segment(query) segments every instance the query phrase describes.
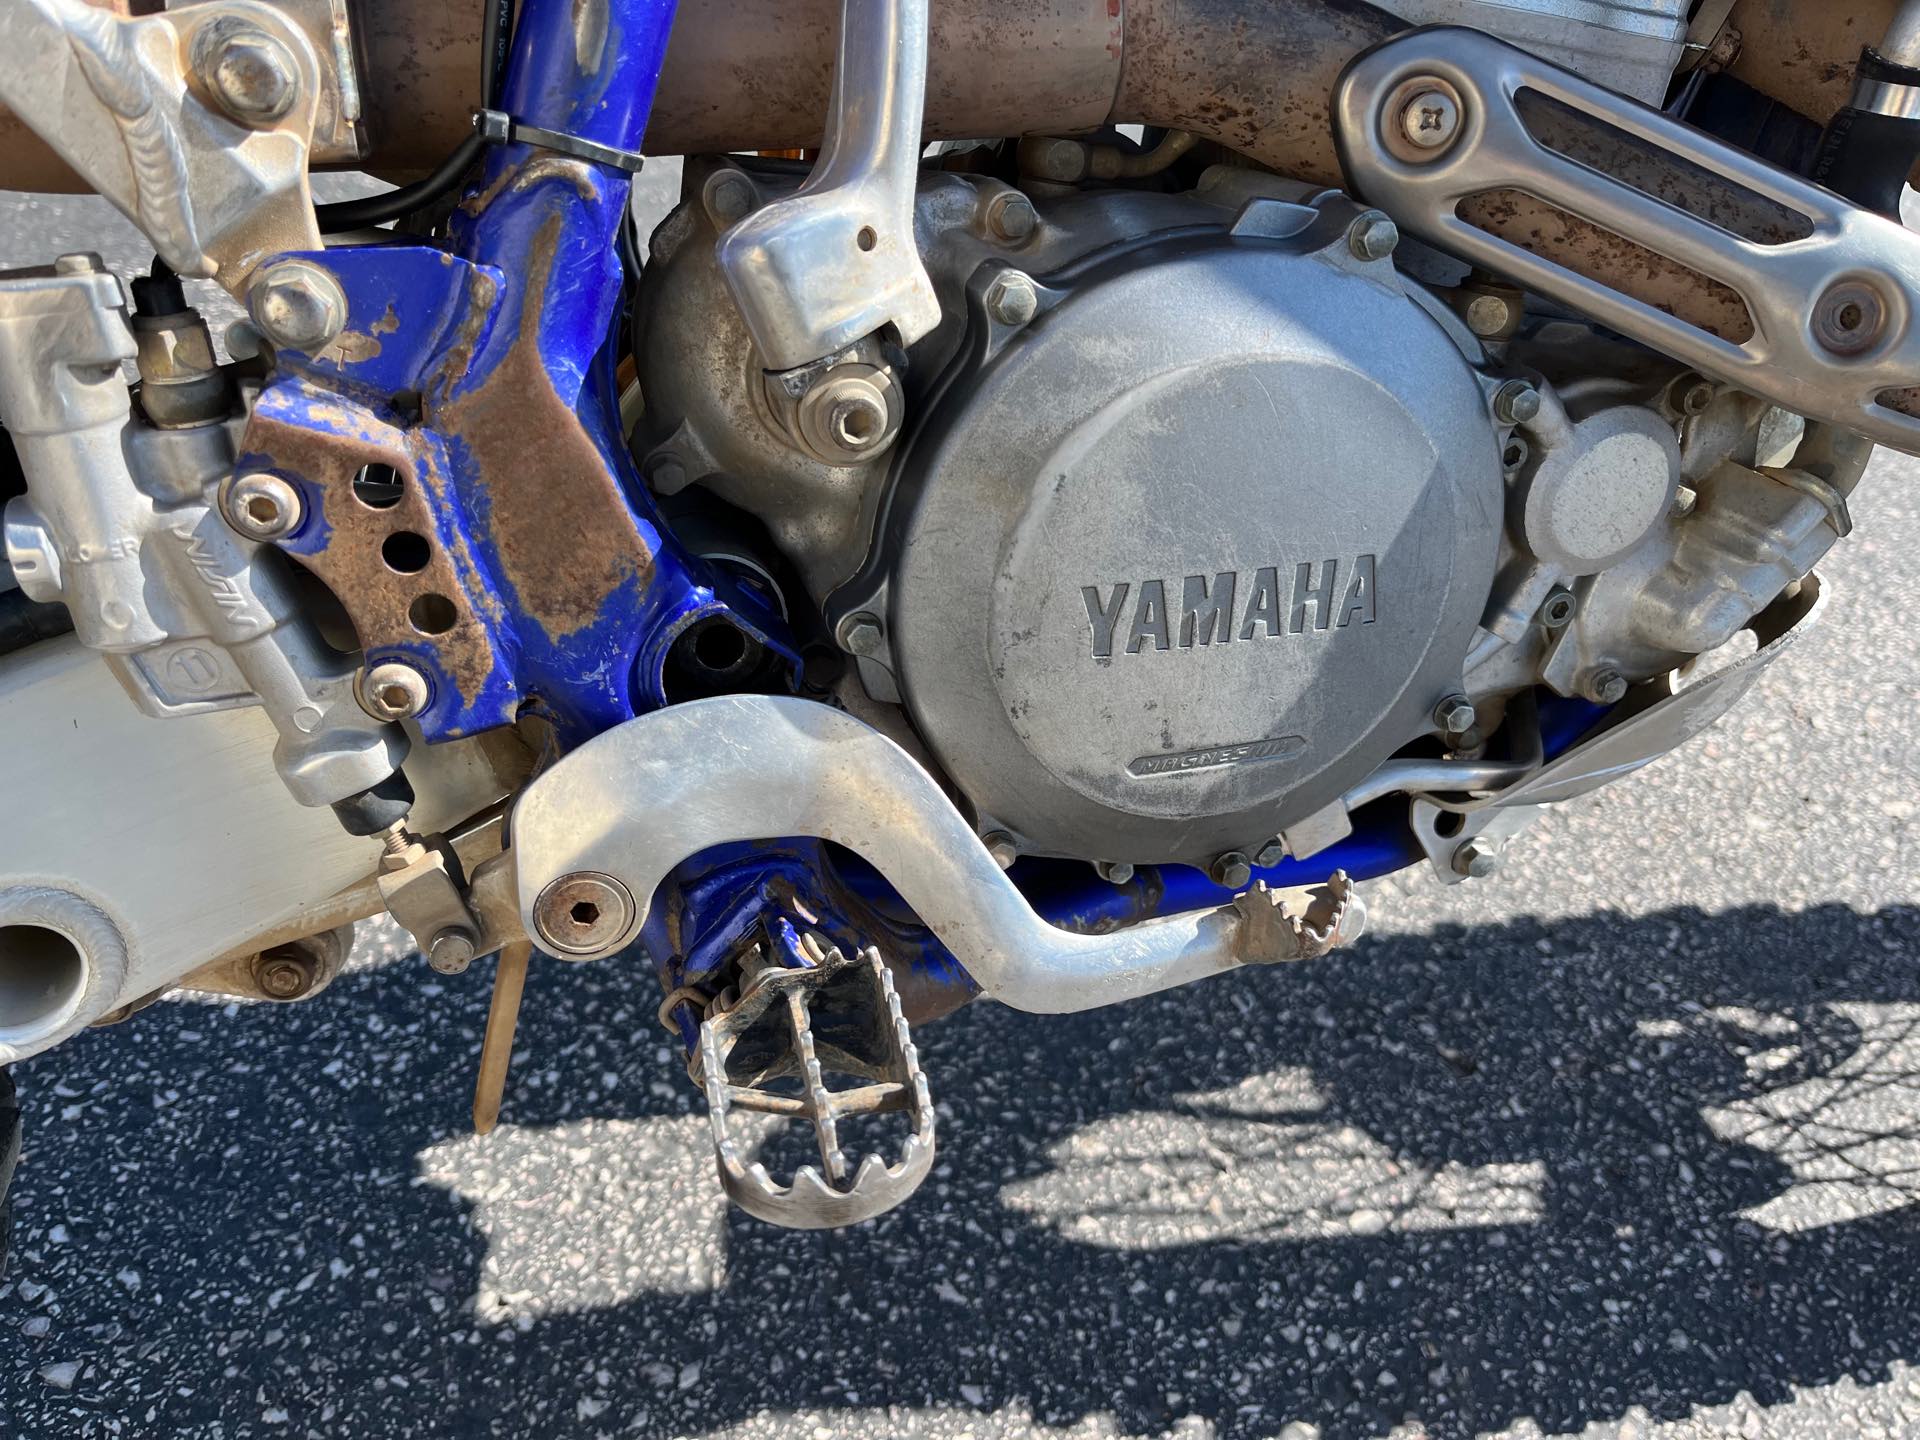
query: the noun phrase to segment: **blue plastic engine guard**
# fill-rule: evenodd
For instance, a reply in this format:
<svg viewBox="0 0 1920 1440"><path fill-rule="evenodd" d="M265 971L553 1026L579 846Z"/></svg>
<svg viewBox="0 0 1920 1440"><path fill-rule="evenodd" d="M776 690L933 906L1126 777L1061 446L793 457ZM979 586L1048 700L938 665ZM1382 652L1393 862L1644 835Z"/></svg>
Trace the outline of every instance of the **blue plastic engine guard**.
<svg viewBox="0 0 1920 1440"><path fill-rule="evenodd" d="M319 354L278 351L274 375L259 399L243 466L274 471L304 490L307 519L281 546L323 574L335 536L323 503L342 483L299 457L343 451L392 465L423 496L431 546L451 560L464 646L455 664L446 645L424 634L368 639L367 664L401 658L429 677L433 698L417 720L429 741L450 739L511 722L529 705L547 714L565 746L668 702L663 667L671 644L694 623L719 615L786 658L797 681L799 650L766 600L679 549L660 521L619 431L614 325L624 279L616 239L625 219L631 179L625 171L515 143L494 149L453 216L448 242L348 245L297 257L330 271L348 299L345 333ZM911 1011L937 1015L978 993L969 976L868 865L810 838L724 847L684 865L655 905L645 942L668 987L711 984L768 914L806 913L841 946L881 945ZM583 45L576 0L526 0L518 22L501 105L519 121L629 152L641 144L675 9L674 0L606 0L604 34ZM1085 864L1024 860L1012 873L1043 916L1069 929L1108 930L1155 916L1224 904L1232 894L1188 866L1147 867L1123 887L1099 882ZM1362 880L1402 868L1420 856L1403 820L1387 818L1321 855L1255 872L1274 887L1320 882L1337 867ZM564 481L616 500L598 513L623 541L624 564L594 569L597 535L570 534ZM1551 754L1591 727L1600 712L1579 704L1542 717ZM551 505L554 534L529 542L529 506ZM577 544L585 578L552 563ZM683 1040L695 1040L690 1009L677 1012Z"/></svg>

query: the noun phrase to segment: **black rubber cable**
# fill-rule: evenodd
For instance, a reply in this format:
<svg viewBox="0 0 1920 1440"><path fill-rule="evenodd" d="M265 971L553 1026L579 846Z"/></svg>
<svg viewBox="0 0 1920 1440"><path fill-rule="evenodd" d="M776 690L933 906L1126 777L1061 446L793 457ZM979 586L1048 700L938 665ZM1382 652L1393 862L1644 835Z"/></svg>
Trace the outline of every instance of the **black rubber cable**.
<svg viewBox="0 0 1920 1440"><path fill-rule="evenodd" d="M455 186L478 159L486 144L477 132L463 140L429 175L408 185L370 197L315 206L322 234L335 234L382 224L423 209ZM481 108L492 108L507 56L512 30L513 0L485 0L482 45Z"/></svg>

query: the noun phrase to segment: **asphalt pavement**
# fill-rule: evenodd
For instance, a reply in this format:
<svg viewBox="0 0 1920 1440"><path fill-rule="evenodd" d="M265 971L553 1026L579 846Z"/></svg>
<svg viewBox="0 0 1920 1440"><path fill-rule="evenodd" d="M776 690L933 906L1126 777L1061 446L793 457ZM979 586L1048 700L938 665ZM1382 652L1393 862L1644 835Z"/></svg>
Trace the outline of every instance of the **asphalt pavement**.
<svg viewBox="0 0 1920 1440"><path fill-rule="evenodd" d="M466 1121L492 966L446 981L373 925L350 972L317 1002L280 1008L179 997L16 1068L27 1125L12 1270L0 1287L0 1436L199 1437L652 1436L1203 1437L1888 1437L1920 1434L1920 636L1920 463L1883 455L1853 501L1857 532L1822 566L1833 597L1823 624L1770 672L1742 710L1680 754L1551 818L1517 842L1499 879L1446 889L1421 873L1374 885L1370 938L1321 964L1240 974L1106 1012L1046 1019L981 1004L919 1035L939 1108L941 1160L920 1195L881 1221L843 1233L782 1233L728 1210L713 1182L704 1115L655 1021L656 985L636 967L535 961L501 1129L479 1140ZM0 199L0 254L24 264L78 243L141 259L97 208Z"/></svg>

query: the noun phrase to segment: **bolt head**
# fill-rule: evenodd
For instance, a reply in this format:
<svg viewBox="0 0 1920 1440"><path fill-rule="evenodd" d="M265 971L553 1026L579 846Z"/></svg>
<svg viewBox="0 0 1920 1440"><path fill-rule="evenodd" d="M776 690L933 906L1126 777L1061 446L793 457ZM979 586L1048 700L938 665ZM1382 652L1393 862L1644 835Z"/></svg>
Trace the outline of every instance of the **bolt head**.
<svg viewBox="0 0 1920 1440"><path fill-rule="evenodd" d="M1036 232L1038 221L1037 214L1029 198L1018 191L1002 191L989 202L986 214L986 223L991 235L1005 243L1022 244Z"/></svg>
<svg viewBox="0 0 1920 1440"><path fill-rule="evenodd" d="M866 612L860 612L850 617L841 627L839 639L843 649L853 655L878 656L882 650L884 643L884 633L876 617Z"/></svg>
<svg viewBox="0 0 1920 1440"><path fill-rule="evenodd" d="M1564 629L1572 620L1577 612L1577 600L1573 593L1563 588L1555 588L1542 604L1538 613L1541 623L1551 630Z"/></svg>
<svg viewBox="0 0 1920 1440"><path fill-rule="evenodd" d="M535 900L533 916L537 935L545 947L563 956L586 956L607 948L623 938L635 915L634 903L625 886L611 875L583 871L561 876L546 887Z"/></svg>
<svg viewBox="0 0 1920 1440"><path fill-rule="evenodd" d="M1506 333L1513 322L1513 306L1505 296L1492 294L1481 294L1473 297L1466 305L1463 317L1470 331L1477 337L1484 339L1496 338Z"/></svg>
<svg viewBox="0 0 1920 1440"><path fill-rule="evenodd" d="M715 175L710 183L708 193L708 207L715 220L722 225L730 225L745 217L755 207L756 195L752 182L745 176L736 171L728 170Z"/></svg>
<svg viewBox="0 0 1920 1440"><path fill-rule="evenodd" d="M1384 260L1393 254L1399 243L1400 235L1395 223L1381 211L1369 211L1358 217L1350 228L1348 237L1350 250L1355 257L1364 261Z"/></svg>
<svg viewBox="0 0 1920 1440"><path fill-rule="evenodd" d="M362 708L377 719L395 721L417 715L427 707L432 693L426 677L410 665L395 660L378 664L363 672L357 690Z"/></svg>
<svg viewBox="0 0 1920 1440"><path fill-rule="evenodd" d="M1265 844L1253 857L1253 864L1258 868L1264 869L1279 865L1287 856L1287 847L1284 837L1277 837Z"/></svg>
<svg viewBox="0 0 1920 1440"><path fill-rule="evenodd" d="M1478 719L1476 709L1465 695L1453 695L1441 701L1434 712L1434 720L1446 734L1458 736L1472 730Z"/></svg>
<svg viewBox="0 0 1920 1440"><path fill-rule="evenodd" d="M996 864L1003 870L1008 869L1018 857L1018 850L1013 836L1006 831L996 830L989 832L981 837L983 845Z"/></svg>
<svg viewBox="0 0 1920 1440"><path fill-rule="evenodd" d="M1223 853L1213 861L1208 872L1214 883L1228 889L1239 890L1250 884L1252 867L1247 855L1237 851Z"/></svg>
<svg viewBox="0 0 1920 1440"><path fill-rule="evenodd" d="M1589 679L1586 689L1588 698L1599 704L1616 704L1625 696L1629 687L1627 680L1616 671L1602 670L1594 673Z"/></svg>
<svg viewBox="0 0 1920 1440"><path fill-rule="evenodd" d="M828 413L828 432L837 444L853 454L875 448L887 439L889 417L886 407L876 396L864 393L854 393L833 402Z"/></svg>
<svg viewBox="0 0 1920 1440"><path fill-rule="evenodd" d="M1487 837L1477 837L1463 842L1456 848L1452 857L1452 868L1461 876L1476 879L1489 879L1499 872L1501 863L1499 842Z"/></svg>
<svg viewBox="0 0 1920 1440"><path fill-rule="evenodd" d="M310 987L309 971L297 961L283 956L275 957L262 956L255 967L255 979L262 992L271 999L286 1000L297 998Z"/></svg>
<svg viewBox="0 0 1920 1440"><path fill-rule="evenodd" d="M267 472L254 472L237 476L227 485L223 499L222 512L231 528L249 539L265 543L280 538L297 528L302 518L304 506L298 489L285 479Z"/></svg>
<svg viewBox="0 0 1920 1440"><path fill-rule="evenodd" d="M344 327L347 315L347 301L333 277L319 266L303 261L288 261L268 267L253 283L248 294L249 312L263 335L277 347L313 353L325 347Z"/></svg>
<svg viewBox="0 0 1920 1440"><path fill-rule="evenodd" d="M1542 403L1540 394L1531 384L1523 380L1511 380L1502 385L1496 393L1493 407L1496 418L1501 424L1524 425L1538 416Z"/></svg>
<svg viewBox="0 0 1920 1440"><path fill-rule="evenodd" d="M1094 865L1096 873L1103 881L1117 886L1129 883L1135 876L1135 868L1131 863L1123 862L1097 861Z"/></svg>
<svg viewBox="0 0 1920 1440"><path fill-rule="evenodd" d="M298 99L298 75L291 55L279 41L264 32L250 27L231 31L201 64L201 75L220 107L232 118L255 129L268 126L290 112Z"/></svg>
<svg viewBox="0 0 1920 1440"><path fill-rule="evenodd" d="M1669 511L1670 516L1675 519L1683 519L1692 514L1698 504L1698 491L1692 487L1680 484L1676 489Z"/></svg>
<svg viewBox="0 0 1920 1440"><path fill-rule="evenodd" d="M67 276L85 275L99 272L104 269L104 262L96 252L75 252L59 256L54 262L53 268L56 275Z"/></svg>
<svg viewBox="0 0 1920 1440"><path fill-rule="evenodd" d="M1400 121L1403 135L1409 144L1420 150L1437 152L1451 145L1458 134L1460 126L1460 109L1453 97L1438 89L1421 91L1405 104Z"/></svg>
<svg viewBox="0 0 1920 1440"><path fill-rule="evenodd" d="M435 972L445 975L456 975L464 972L470 965L475 956L477 947L475 937L463 927L450 927L440 931L432 937L427 953L428 963Z"/></svg>
<svg viewBox="0 0 1920 1440"><path fill-rule="evenodd" d="M1022 272L1009 270L1001 273L990 282L984 299L988 314L999 323L1010 326L1024 325L1033 319L1038 310L1038 292L1032 280Z"/></svg>
<svg viewBox="0 0 1920 1440"><path fill-rule="evenodd" d="M1872 348L1881 338L1886 328L1888 309L1878 290L1863 281L1842 281L1825 292L1816 303L1812 318L1812 329L1818 342L1832 353L1844 356L1859 355Z"/></svg>

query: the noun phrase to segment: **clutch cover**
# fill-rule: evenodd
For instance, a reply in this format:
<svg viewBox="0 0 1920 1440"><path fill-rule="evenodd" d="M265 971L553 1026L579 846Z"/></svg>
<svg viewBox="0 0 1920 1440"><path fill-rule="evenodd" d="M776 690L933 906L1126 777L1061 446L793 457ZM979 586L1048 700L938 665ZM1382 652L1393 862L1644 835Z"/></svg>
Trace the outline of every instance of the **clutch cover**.
<svg viewBox="0 0 1920 1440"><path fill-rule="evenodd" d="M1479 380L1441 325L1408 296L1390 265L1351 260L1337 216L1282 240L1191 230L1110 253L1042 281L1042 313L1011 337L976 314L964 354L900 462L882 536L890 646L903 698L925 742L981 813L1040 853L1139 863L1206 860L1228 849L1249 849L1326 805L1425 727L1432 707L1458 687L1462 658L1491 589L1504 501L1496 438Z"/></svg>

